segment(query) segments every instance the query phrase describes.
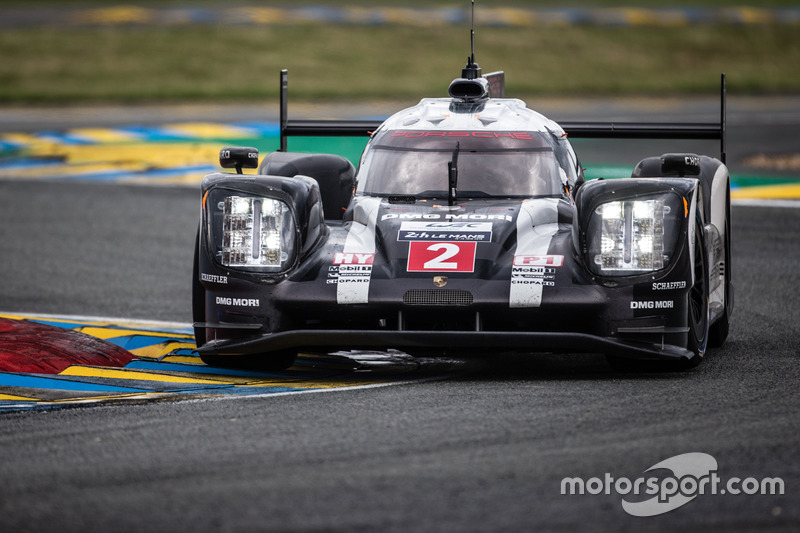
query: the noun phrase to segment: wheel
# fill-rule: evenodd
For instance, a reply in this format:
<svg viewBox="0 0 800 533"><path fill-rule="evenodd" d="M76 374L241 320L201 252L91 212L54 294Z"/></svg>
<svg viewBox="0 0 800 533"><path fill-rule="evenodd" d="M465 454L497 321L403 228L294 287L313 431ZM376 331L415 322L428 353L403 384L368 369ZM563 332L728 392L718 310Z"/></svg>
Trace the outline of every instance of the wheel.
<svg viewBox="0 0 800 533"><path fill-rule="evenodd" d="M687 348L695 354L689 362L690 367L696 366L701 361L706 349L709 332L709 268L707 258L707 253L701 220L698 218L695 231L694 262L694 282L689 292L689 310L688 323L689 329L687 341Z"/></svg>
<svg viewBox="0 0 800 533"><path fill-rule="evenodd" d="M725 249L724 296L725 302L723 314L714 324L710 326L708 338L708 346L716 348L722 346L727 338L729 331L729 323L732 312L733 304L733 293L731 279L731 224L730 201L730 185L728 185L726 201L725 238L724 243Z"/></svg>
<svg viewBox="0 0 800 533"><path fill-rule="evenodd" d="M202 361L207 365L215 367L256 371L271 371L287 369L293 365L297 356L297 352L289 350L280 351L261 354L234 355L204 354L200 356Z"/></svg>
<svg viewBox="0 0 800 533"><path fill-rule="evenodd" d="M195 241L192 288L192 314L194 323L206 322L205 311L205 292L199 280L199 248L200 230L198 227L197 237ZM194 331L196 346L199 347L206 343L205 328L195 326Z"/></svg>

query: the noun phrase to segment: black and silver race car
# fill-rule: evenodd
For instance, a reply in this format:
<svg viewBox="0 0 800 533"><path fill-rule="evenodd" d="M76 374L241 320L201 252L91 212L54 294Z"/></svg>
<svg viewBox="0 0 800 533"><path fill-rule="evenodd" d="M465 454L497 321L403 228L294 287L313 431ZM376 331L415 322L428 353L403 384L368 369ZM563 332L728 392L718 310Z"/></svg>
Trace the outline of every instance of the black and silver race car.
<svg viewBox="0 0 800 533"><path fill-rule="evenodd" d="M473 56L449 89L450 98L427 98L379 123L364 121L289 121L286 116L287 73L281 72L281 150L268 154L259 165L257 149L226 147L220 154L221 165L240 173L211 173L202 182L202 215L195 255L193 311L198 353L209 364L232 365L257 355L265 367L289 367L299 351L329 352L364 349L397 349L410 354L484 354L500 352L604 352L613 363L687 368L699 363L708 346L720 346L727 336L733 301L731 277L729 173L725 165L725 85L722 77L722 112L719 124L554 123L516 99L505 98L503 73L482 74ZM675 152L643 159L627 179L587 180L568 137L721 139L721 158ZM371 135L357 168L337 155L285 152L287 135L356 135ZM241 174L241 168L258 168L257 175Z"/></svg>

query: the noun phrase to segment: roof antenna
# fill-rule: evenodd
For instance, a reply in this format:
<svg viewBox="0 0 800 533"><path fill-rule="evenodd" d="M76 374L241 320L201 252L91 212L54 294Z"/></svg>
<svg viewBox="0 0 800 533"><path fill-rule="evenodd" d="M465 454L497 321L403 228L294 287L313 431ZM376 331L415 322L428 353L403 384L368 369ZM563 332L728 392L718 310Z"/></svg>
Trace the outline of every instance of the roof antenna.
<svg viewBox="0 0 800 533"><path fill-rule="evenodd" d="M474 25L474 20L475 0L471 0L471 28L470 32L471 50L471 55L467 60L467 65L462 71L462 78L472 80L481 77L481 68L475 61L475 44L474 40L475 36Z"/></svg>
<svg viewBox="0 0 800 533"><path fill-rule="evenodd" d="M451 82L448 91L451 97L466 102L473 102L490 97L491 93L490 83L482 74L480 66L475 62L474 25L474 20L475 0L472 0L471 4L472 8L472 17L470 34L471 48L471 54L467 59L467 64L462 70L460 78L457 78Z"/></svg>

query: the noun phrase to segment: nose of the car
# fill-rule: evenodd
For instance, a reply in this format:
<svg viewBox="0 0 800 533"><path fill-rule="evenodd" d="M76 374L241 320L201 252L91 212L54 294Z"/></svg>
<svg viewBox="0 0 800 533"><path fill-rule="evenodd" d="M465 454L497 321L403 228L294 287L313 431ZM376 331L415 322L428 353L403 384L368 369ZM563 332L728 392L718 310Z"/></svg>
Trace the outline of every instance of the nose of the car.
<svg viewBox="0 0 800 533"><path fill-rule="evenodd" d="M497 268L510 267L514 249L513 242L516 229L513 211L507 210L493 219L484 214L462 213L460 219L440 217L435 213L408 213L395 217L387 217L380 221L376 228L376 267L382 269L391 280L405 277L415 277L420 274L466 276L479 279L488 279L497 275Z"/></svg>

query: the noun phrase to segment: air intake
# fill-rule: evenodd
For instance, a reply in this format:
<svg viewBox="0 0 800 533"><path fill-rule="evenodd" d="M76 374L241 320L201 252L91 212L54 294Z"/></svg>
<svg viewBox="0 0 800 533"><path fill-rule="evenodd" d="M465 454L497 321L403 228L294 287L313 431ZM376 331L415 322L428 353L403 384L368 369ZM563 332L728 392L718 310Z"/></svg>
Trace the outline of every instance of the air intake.
<svg viewBox="0 0 800 533"><path fill-rule="evenodd" d="M473 296L470 292L462 290L434 289L413 289L406 292L403 297L403 303L409 305L457 306L470 306L473 302Z"/></svg>
<svg viewBox="0 0 800 533"><path fill-rule="evenodd" d="M489 97L490 92L490 86L488 81L484 78L467 79L465 78L457 78L451 82L449 89L449 93L451 97L464 100L475 100Z"/></svg>

